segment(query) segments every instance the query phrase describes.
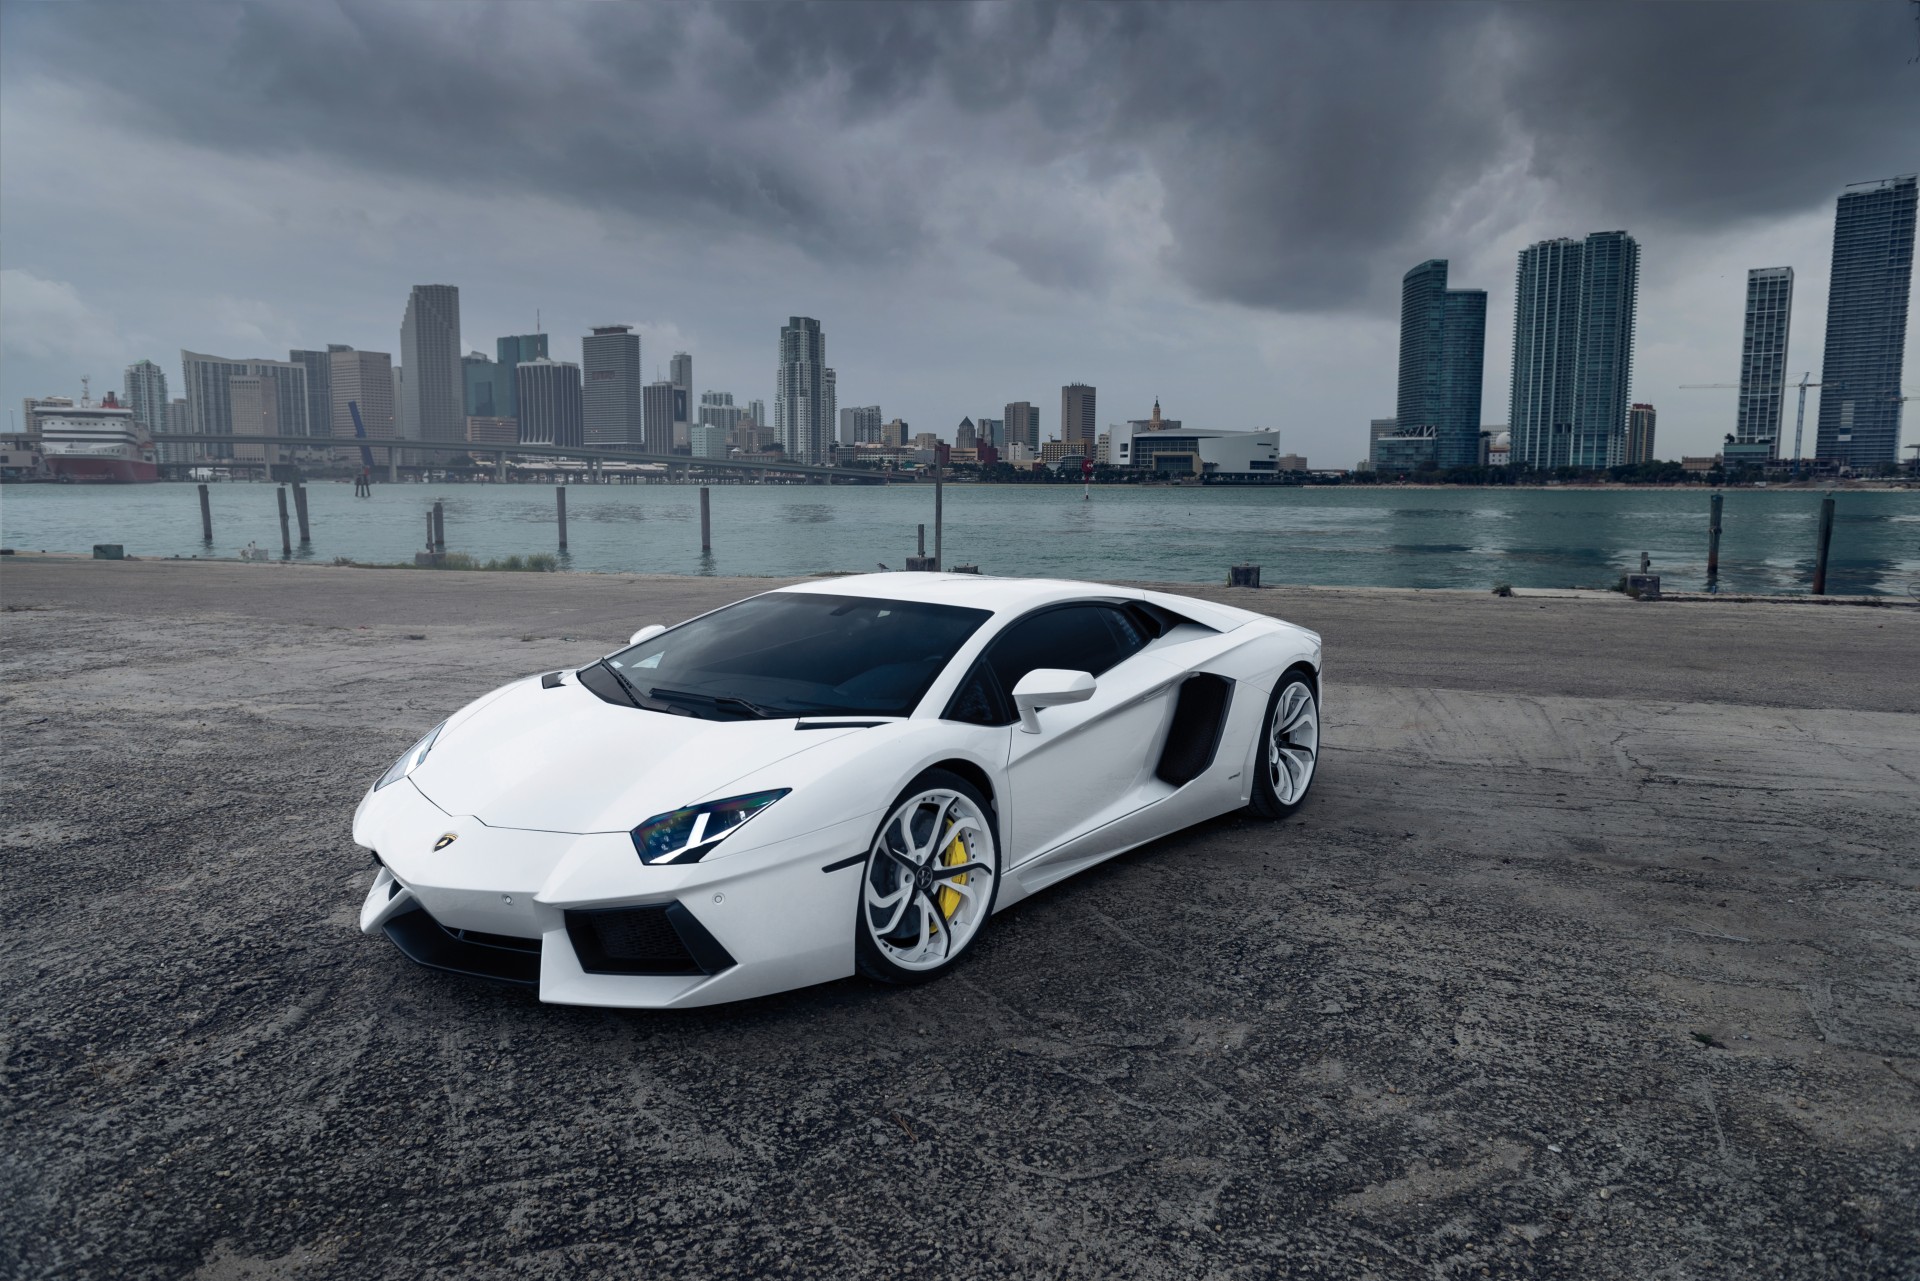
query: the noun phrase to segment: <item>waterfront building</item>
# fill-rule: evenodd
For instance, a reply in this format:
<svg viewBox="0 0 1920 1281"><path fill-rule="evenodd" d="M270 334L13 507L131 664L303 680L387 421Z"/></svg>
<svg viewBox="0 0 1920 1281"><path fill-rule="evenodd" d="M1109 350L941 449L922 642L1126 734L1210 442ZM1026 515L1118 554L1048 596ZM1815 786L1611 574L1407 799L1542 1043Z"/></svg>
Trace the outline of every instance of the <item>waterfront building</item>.
<svg viewBox="0 0 1920 1281"><path fill-rule="evenodd" d="M725 459L729 456L728 433L724 428L704 423L690 425L689 432L691 457L707 459Z"/></svg>
<svg viewBox="0 0 1920 1281"><path fill-rule="evenodd" d="M519 443L518 423L515 418L497 416L469 416L466 420L466 438L470 444L485 446L511 446Z"/></svg>
<svg viewBox="0 0 1920 1281"><path fill-rule="evenodd" d="M1583 242L1565 238L1538 242L1521 252L1518 265L1510 421L1513 463L1528 468L1612 466L1624 458L1637 304L1639 246L1629 234L1619 231L1590 234Z"/></svg>
<svg viewBox="0 0 1920 1281"><path fill-rule="evenodd" d="M329 351L329 383L331 395L331 435L337 439L352 440L356 435L350 406L357 405L368 439L390 440L398 437L396 418L395 379L390 354L341 348Z"/></svg>
<svg viewBox="0 0 1920 1281"><path fill-rule="evenodd" d="M1630 408L1628 432L1623 461L1628 464L1639 464L1654 461L1656 416L1655 406L1648 403L1633 403Z"/></svg>
<svg viewBox="0 0 1920 1281"><path fill-rule="evenodd" d="M881 444L898 450L908 447L910 427L906 421L897 417L885 423L882 429Z"/></svg>
<svg viewBox="0 0 1920 1281"><path fill-rule="evenodd" d="M963 417L956 430L954 445L955 449L973 450L977 448L978 442L978 433L970 417Z"/></svg>
<svg viewBox="0 0 1920 1281"><path fill-rule="evenodd" d="M520 443L578 447L584 445L583 396L580 365L541 358L516 366L516 399L520 412L518 416Z"/></svg>
<svg viewBox="0 0 1920 1281"><path fill-rule="evenodd" d="M1060 439L1076 453L1091 457L1098 432L1096 413L1096 388L1075 382L1062 387L1061 398Z"/></svg>
<svg viewBox="0 0 1920 1281"><path fill-rule="evenodd" d="M1370 420L1369 429L1369 448L1373 442L1397 429L1398 423L1397 419L1391 418L1376 418Z"/></svg>
<svg viewBox="0 0 1920 1281"><path fill-rule="evenodd" d="M674 428L674 442L676 447L690 444L690 428L694 420L692 395L693 377L693 367L691 354L684 352L676 352L671 356L669 364L669 380L676 389Z"/></svg>
<svg viewBox="0 0 1920 1281"><path fill-rule="evenodd" d="M1779 458L1794 272L1790 266L1749 270L1739 392L1734 435L1726 450L1731 460L1762 462Z"/></svg>
<svg viewBox="0 0 1920 1281"><path fill-rule="evenodd" d="M939 447L944 443L936 433L922 432L915 435L910 443L912 448L923 451L930 451Z"/></svg>
<svg viewBox="0 0 1920 1281"><path fill-rule="evenodd" d="M1511 433L1505 424L1490 427L1487 431L1488 441L1487 465L1501 467L1511 465ZM1652 449L1650 440L1648 448Z"/></svg>
<svg viewBox="0 0 1920 1281"><path fill-rule="evenodd" d="M775 431L787 457L793 461L810 464L831 461L833 422L828 412L830 404L824 355L824 335L817 319L795 316L780 331L779 360L776 372Z"/></svg>
<svg viewBox="0 0 1920 1281"><path fill-rule="evenodd" d="M170 427L178 434L234 435L235 431L230 395L231 378L272 375L276 402L273 413L278 435L308 436L306 370L302 364L267 359L229 358L182 350L181 354L187 414L183 425ZM195 451L217 457L228 455L224 446L195 447Z"/></svg>
<svg viewBox="0 0 1920 1281"><path fill-rule="evenodd" d="M641 341L628 324L597 325L582 341L583 401L585 443L597 447L641 448L644 441L642 395Z"/></svg>
<svg viewBox="0 0 1920 1281"><path fill-rule="evenodd" d="M1444 467L1470 466L1477 462L1483 370L1486 291L1448 289L1448 260L1434 259L1416 266L1403 277L1401 330L1396 424L1435 427L1437 465Z"/></svg>
<svg viewBox="0 0 1920 1281"><path fill-rule="evenodd" d="M997 451L1004 448L1006 443L1005 432L1005 419L983 417L975 420L976 434L981 445L990 446Z"/></svg>
<svg viewBox="0 0 1920 1281"><path fill-rule="evenodd" d="M283 435L279 413L280 393L279 378L271 370L256 374L231 376L228 380L229 405L234 435L271 436ZM233 446L231 456L235 461L252 462L280 461L267 455L267 446L259 444L241 444Z"/></svg>
<svg viewBox="0 0 1920 1281"><path fill-rule="evenodd" d="M154 361L142 359L127 367L124 372L122 401L131 414L131 421L145 427L150 435L157 437L167 432L168 387L164 370Z"/></svg>
<svg viewBox="0 0 1920 1281"><path fill-rule="evenodd" d="M306 372L308 434L312 436L325 436L331 434L333 415L331 384L331 356L336 351L350 349L342 344L328 344L324 350L298 349L289 351L289 361L302 365Z"/></svg>
<svg viewBox="0 0 1920 1281"><path fill-rule="evenodd" d="M496 409L501 416L516 417L517 369L519 364L549 358L549 336L544 332L500 337L496 339L496 362L501 368L501 382L495 393Z"/></svg>
<svg viewBox="0 0 1920 1281"><path fill-rule="evenodd" d="M1430 423L1399 428L1373 442L1370 455L1374 471L1390 475L1408 474L1437 466L1437 431Z"/></svg>
<svg viewBox="0 0 1920 1281"><path fill-rule="evenodd" d="M1020 444L1036 455L1041 445L1039 416L1037 410L1029 401L1009 402L1004 408L1005 434L1005 443L1009 446Z"/></svg>
<svg viewBox="0 0 1920 1281"><path fill-rule="evenodd" d="M840 439L841 445L880 444L882 439L882 419L880 405L847 407L839 411Z"/></svg>
<svg viewBox="0 0 1920 1281"><path fill-rule="evenodd" d="M463 405L465 415L469 418L508 417L501 412L502 403L510 398L504 394L506 371L496 361L479 351L473 351L462 357Z"/></svg>
<svg viewBox="0 0 1920 1281"><path fill-rule="evenodd" d="M756 425L763 427L772 427L771 422L767 415L764 400L754 399L748 402L746 413Z"/></svg>
<svg viewBox="0 0 1920 1281"><path fill-rule="evenodd" d="M665 455L674 452L676 422L674 414L677 389L671 381L659 380L646 386L643 397L644 427L642 450L648 453Z"/></svg>
<svg viewBox="0 0 1920 1281"><path fill-rule="evenodd" d="M409 438L435 442L464 441L464 390L462 385L459 298L456 285L415 285L410 293L401 327L401 364L406 372L403 383L403 417Z"/></svg>
<svg viewBox="0 0 1920 1281"><path fill-rule="evenodd" d="M169 432L178 432L186 430L185 424L189 421L186 400L177 396L168 403L166 415ZM196 449L190 445L159 444L157 448L159 461L165 463L181 463L189 461Z"/></svg>
<svg viewBox="0 0 1920 1281"><path fill-rule="evenodd" d="M1846 186L1837 201L1829 298L1816 439L1816 458L1862 469L1897 462L1903 403L1901 381L1916 230L1916 175Z"/></svg>
<svg viewBox="0 0 1920 1281"><path fill-rule="evenodd" d="M1279 471L1279 430L1240 431L1203 428L1149 431L1114 425L1107 435L1107 457L1097 460L1158 474L1197 475L1208 473L1249 474ZM1043 447L1042 460L1052 461Z"/></svg>

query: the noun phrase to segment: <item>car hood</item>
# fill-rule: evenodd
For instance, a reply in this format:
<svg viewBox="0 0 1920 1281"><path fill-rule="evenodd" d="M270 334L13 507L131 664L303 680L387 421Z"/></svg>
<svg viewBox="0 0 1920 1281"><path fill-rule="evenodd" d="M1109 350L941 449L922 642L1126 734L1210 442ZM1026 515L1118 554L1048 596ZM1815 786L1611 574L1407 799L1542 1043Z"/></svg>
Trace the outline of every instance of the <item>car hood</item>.
<svg viewBox="0 0 1920 1281"><path fill-rule="evenodd" d="M571 833L627 831L655 814L723 794L726 783L857 730L796 732L793 720L714 721L611 705L570 680L549 690L529 679L452 722L410 778L426 797L449 814L474 816L489 826Z"/></svg>

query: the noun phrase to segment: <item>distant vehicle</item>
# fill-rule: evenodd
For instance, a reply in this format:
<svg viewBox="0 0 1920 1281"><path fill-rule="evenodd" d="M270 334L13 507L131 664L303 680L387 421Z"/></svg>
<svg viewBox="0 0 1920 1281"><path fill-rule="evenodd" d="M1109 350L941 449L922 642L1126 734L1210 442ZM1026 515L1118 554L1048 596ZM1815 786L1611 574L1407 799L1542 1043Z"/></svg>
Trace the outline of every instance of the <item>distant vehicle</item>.
<svg viewBox="0 0 1920 1281"><path fill-rule="evenodd" d="M641 628L626 648L584 668L521 679L476 700L431 730L373 784L354 815L353 836L379 864L359 922L428 967L536 985L542 1001L599 1006L684 1007L752 997L853 975L906 984L941 975L961 959L995 911L1126 850L1240 806L1271 820L1294 811L1310 791L1320 746L1321 642L1314 632L1255 613L1186 597L1088 583L894 572L803 584L758 595L675 626Z"/></svg>

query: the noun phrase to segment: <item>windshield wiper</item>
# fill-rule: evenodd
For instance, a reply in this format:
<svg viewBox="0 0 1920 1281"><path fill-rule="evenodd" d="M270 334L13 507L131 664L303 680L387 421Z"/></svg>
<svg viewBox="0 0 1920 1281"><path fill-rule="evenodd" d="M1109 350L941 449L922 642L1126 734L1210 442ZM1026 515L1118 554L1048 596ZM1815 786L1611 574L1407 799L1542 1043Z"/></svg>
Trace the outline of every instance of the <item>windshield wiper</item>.
<svg viewBox="0 0 1920 1281"><path fill-rule="evenodd" d="M597 665L608 671L614 678L635 709L650 710L663 710L657 707L650 708L637 689L614 664L603 658Z"/></svg>
<svg viewBox="0 0 1920 1281"><path fill-rule="evenodd" d="M670 702L675 700L722 708L738 709L756 718L765 719L776 719L795 714L766 707L742 698L731 696L708 695L695 692L666 689L655 687L647 692L653 698Z"/></svg>

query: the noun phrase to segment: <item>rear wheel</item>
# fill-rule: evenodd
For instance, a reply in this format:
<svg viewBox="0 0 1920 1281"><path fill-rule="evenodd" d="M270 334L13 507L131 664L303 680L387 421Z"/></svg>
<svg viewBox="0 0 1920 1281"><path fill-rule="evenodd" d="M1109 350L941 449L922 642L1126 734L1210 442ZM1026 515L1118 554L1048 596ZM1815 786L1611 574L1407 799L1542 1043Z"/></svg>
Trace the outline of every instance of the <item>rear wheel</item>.
<svg viewBox="0 0 1920 1281"><path fill-rule="evenodd" d="M1308 673L1299 667L1286 672L1271 698L1262 729L1250 809L1262 818L1278 819L1294 812L1305 799L1316 773L1320 742L1317 698Z"/></svg>
<svg viewBox="0 0 1920 1281"><path fill-rule="evenodd" d="M855 929L858 971L870 978L892 983L920 983L941 974L959 959L992 912L997 890L998 854L990 806L975 786L956 774L937 769L921 774L896 800L875 835L864 868Z"/></svg>

